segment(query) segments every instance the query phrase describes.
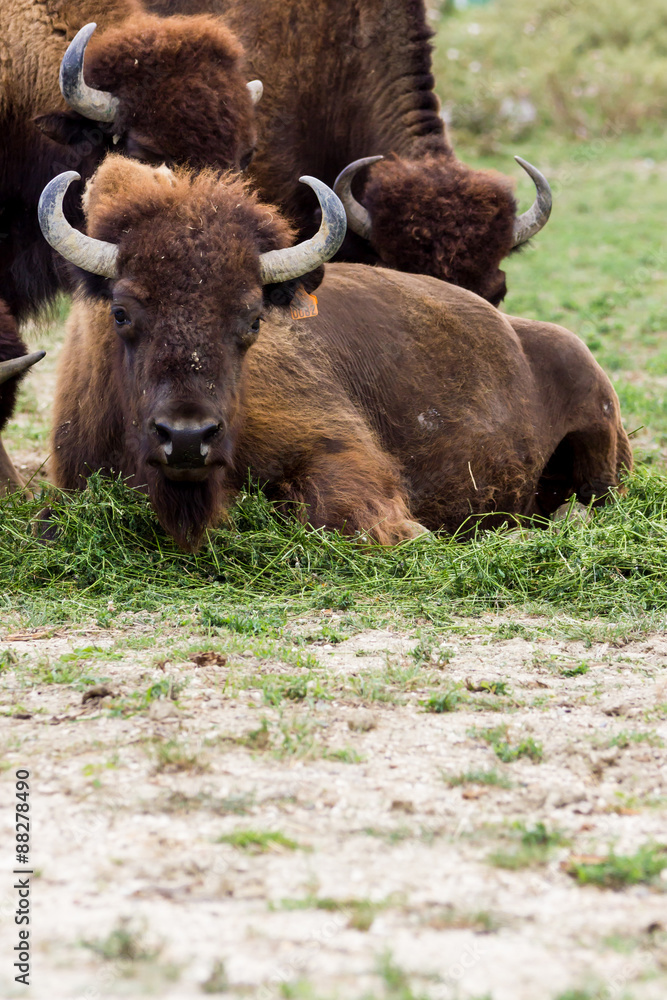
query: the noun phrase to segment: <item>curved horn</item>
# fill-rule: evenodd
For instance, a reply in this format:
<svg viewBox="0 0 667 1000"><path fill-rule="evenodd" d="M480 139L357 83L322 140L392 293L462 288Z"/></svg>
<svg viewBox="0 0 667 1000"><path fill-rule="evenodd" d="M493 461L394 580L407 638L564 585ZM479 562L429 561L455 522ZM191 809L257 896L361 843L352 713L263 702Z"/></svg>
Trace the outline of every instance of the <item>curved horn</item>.
<svg viewBox="0 0 667 1000"><path fill-rule="evenodd" d="M351 231L367 240L370 240L372 224L370 214L352 195L351 186L354 178L359 170L384 158L380 156L374 156L356 160L347 166L339 175L334 184L334 190L341 200L345 208L348 224Z"/></svg>
<svg viewBox="0 0 667 1000"><path fill-rule="evenodd" d="M74 180L81 180L80 175L75 171L68 171L57 176L45 187L40 198L38 209L39 224L45 239L57 252L67 260L88 272L110 278L116 277L118 247L114 244L91 238L72 227L67 221L63 212L63 200L70 185Z"/></svg>
<svg viewBox="0 0 667 1000"><path fill-rule="evenodd" d="M260 256L260 270L262 285L288 281L301 277L332 258L340 247L344 239L347 227L345 209L336 194L326 185L314 177L302 176L299 180L313 189L319 201L322 213L322 221L318 233L310 239L294 247L281 250L268 251Z"/></svg>
<svg viewBox="0 0 667 1000"><path fill-rule="evenodd" d="M516 219L514 226L514 240L513 247L519 247L539 232L546 224L550 216L552 207L552 195L550 187L546 179L538 169L519 156L515 156L515 159L534 181L537 191L536 199L531 208Z"/></svg>
<svg viewBox="0 0 667 1000"><path fill-rule="evenodd" d="M247 88L250 94L251 98L253 104L258 104L262 97L263 93L263 83L259 80L254 80L247 83Z"/></svg>
<svg viewBox="0 0 667 1000"><path fill-rule="evenodd" d="M30 354L21 357L5 361L0 363L0 385L12 378L22 374L44 357L46 352L41 351Z"/></svg>
<svg viewBox="0 0 667 1000"><path fill-rule="evenodd" d="M119 106L119 100L110 93L94 89L85 83L83 70L86 47L96 28L96 23L89 23L80 29L70 44L62 60L59 77L61 93L71 108L85 117L98 122L114 122Z"/></svg>

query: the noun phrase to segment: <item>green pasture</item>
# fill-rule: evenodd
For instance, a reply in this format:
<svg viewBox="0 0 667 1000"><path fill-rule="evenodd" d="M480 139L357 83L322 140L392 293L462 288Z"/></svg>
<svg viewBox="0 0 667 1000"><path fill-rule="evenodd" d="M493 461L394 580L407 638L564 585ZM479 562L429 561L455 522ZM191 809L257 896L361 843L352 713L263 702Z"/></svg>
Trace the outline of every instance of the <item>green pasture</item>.
<svg viewBox="0 0 667 1000"><path fill-rule="evenodd" d="M645 15L622 4L570 3L570 18L564 20L546 0L498 2L443 15L438 36L437 67L442 102L453 101L454 140L461 159L517 177L520 205L529 205L533 188L511 157L517 153L537 164L554 184L553 218L534 244L508 261L508 312L562 323L581 335L615 383L639 462L626 491L589 522L516 533L505 529L463 541L430 536L387 551L308 529L277 517L253 487L248 490L226 526L211 535L198 556L181 554L159 528L146 502L116 483L93 482L88 492L70 499L50 493L47 498L62 529L54 542L36 540L30 525L45 499L0 501L0 617L19 626L94 620L104 626L121 625L124 613L150 611L173 623L258 635L280 635L294 617L331 608L344 611L343 627L351 630L394 620L425 631L462 627L461 621L488 611L546 616L549 628L584 636L662 628L667 604L667 401L667 142L658 109L638 83L632 116L627 108L606 114L608 94L559 101L547 78L561 71L569 89L590 86L567 78L568 59L552 52L556 39L580 47L582 76L603 59L609 93L628 102L641 64L661 87L658 64L667 16L653 3L655 32L640 34ZM540 120L520 127L508 120L484 131L489 94L499 101L529 96L540 105ZM606 11L599 27L605 38L591 40L592 8ZM32 433L15 425L6 437L8 447ZM612 54L624 45L629 64L623 72ZM35 427L34 441L45 454L45 428ZM634 35L627 40L617 35L632 18ZM520 32L514 49L506 43L512 31ZM23 406L35 405L27 390Z"/></svg>

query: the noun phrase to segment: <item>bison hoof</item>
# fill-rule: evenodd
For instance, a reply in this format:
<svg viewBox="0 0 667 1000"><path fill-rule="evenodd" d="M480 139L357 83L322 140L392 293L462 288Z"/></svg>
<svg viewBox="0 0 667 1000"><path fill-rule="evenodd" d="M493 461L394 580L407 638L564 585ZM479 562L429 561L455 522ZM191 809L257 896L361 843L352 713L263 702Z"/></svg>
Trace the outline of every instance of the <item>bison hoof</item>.
<svg viewBox="0 0 667 1000"><path fill-rule="evenodd" d="M592 508L586 507L577 501L573 500L563 504L550 516L550 520L561 527L563 522L569 522L588 523L591 519L593 515Z"/></svg>

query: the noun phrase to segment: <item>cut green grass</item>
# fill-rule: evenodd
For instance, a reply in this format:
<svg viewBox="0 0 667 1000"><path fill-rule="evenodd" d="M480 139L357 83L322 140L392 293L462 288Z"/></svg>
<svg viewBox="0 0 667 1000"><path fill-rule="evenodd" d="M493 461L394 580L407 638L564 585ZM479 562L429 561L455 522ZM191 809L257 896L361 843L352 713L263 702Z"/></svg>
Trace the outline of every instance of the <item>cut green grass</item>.
<svg viewBox="0 0 667 1000"><path fill-rule="evenodd" d="M178 552L162 533L145 499L121 485L92 478L89 489L68 499L53 493L49 499L62 534L48 545L30 537L29 522L45 501L0 500L0 588L24 618L59 622L93 616L107 626L114 618L107 605L163 613L168 605L171 619L192 608L192 602L215 599L222 607L237 603L239 594L301 613L311 607L322 577L347 582L364 603L372 602L377 613L426 614L435 622L455 611L467 614L512 604L547 602L552 608L600 615L667 608L667 481L644 469L630 481L628 494L598 512L592 525L568 524L558 534L541 530L509 542L503 530L479 534L464 544L445 536L391 549L363 549L347 538L310 529L277 515L261 494L247 494L234 511L232 525L209 536L211 541L197 556Z"/></svg>
<svg viewBox="0 0 667 1000"><path fill-rule="evenodd" d="M220 843L226 843L242 851L254 854L266 853L272 851L282 852L287 851L306 850L310 849L305 847L278 831L257 831L249 830L240 830L233 833L219 836L215 842Z"/></svg>
<svg viewBox="0 0 667 1000"><path fill-rule="evenodd" d="M568 872L580 885L590 885L619 891L631 885L642 884L654 884L663 870L667 868L667 846L651 844L643 846L634 855L620 855L612 852L605 857L595 861L572 858L567 867Z"/></svg>

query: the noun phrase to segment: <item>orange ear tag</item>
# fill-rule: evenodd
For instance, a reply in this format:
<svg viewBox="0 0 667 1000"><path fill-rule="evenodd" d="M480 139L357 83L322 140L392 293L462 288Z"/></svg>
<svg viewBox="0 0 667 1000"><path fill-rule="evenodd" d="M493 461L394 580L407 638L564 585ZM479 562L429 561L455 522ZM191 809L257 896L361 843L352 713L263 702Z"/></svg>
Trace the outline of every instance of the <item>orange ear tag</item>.
<svg viewBox="0 0 667 1000"><path fill-rule="evenodd" d="M316 296L307 292L303 286L300 284L290 304L291 316L293 320L297 320L315 317L318 315L318 301Z"/></svg>

